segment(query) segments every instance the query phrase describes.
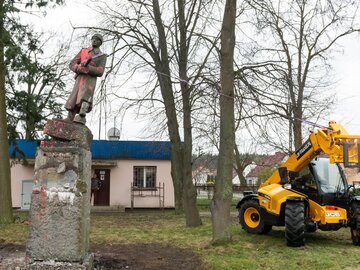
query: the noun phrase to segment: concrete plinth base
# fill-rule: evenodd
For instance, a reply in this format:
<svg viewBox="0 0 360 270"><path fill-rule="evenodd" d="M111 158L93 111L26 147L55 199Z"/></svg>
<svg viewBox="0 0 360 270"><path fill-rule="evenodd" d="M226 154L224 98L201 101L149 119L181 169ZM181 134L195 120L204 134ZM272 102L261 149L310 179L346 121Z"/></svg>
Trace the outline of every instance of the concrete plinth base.
<svg viewBox="0 0 360 270"><path fill-rule="evenodd" d="M83 262L88 261L90 218L91 157L90 146L92 136L86 127L74 128L76 124L56 121L48 121L46 130L57 138L61 137L62 141L54 140L43 142L37 151L35 165L35 180L32 192L29 216L30 221L26 255L29 261L34 262L34 267L38 264L42 264L42 267L29 269L91 269L86 266L82 268L70 268L69 264L83 265ZM55 267L44 268L50 262L67 265L63 268ZM83 142L73 141L74 138L83 138Z"/></svg>

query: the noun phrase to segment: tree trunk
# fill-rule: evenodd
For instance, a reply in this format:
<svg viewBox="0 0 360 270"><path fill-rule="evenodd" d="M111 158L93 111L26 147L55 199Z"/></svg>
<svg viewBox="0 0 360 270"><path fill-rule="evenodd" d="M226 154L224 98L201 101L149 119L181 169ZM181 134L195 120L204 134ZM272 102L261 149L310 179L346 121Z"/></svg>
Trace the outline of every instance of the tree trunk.
<svg viewBox="0 0 360 270"><path fill-rule="evenodd" d="M178 0L178 6L179 28L180 33L179 52L179 76L182 80L181 85L183 112L184 142L183 178L183 191L184 207L186 218L186 226L192 227L201 225L201 221L197 207L197 194L196 189L192 181L192 134L191 111L191 105L190 96L191 88L186 81L188 80L187 73L188 51L187 31L186 27L185 14L184 7L185 9L185 4L183 0Z"/></svg>
<svg viewBox="0 0 360 270"><path fill-rule="evenodd" d="M172 92L172 88L170 78L162 74L169 74L169 69L163 64L157 69L161 71L158 75L160 86L161 92L164 100L165 106L165 110L167 118L167 126L172 148L171 153L171 174L174 186L175 200L175 209L176 213L183 213L183 159L184 161L183 154L184 152L182 143L179 134L179 129L174 102L174 98Z"/></svg>
<svg viewBox="0 0 360 270"><path fill-rule="evenodd" d="M182 167L181 165L183 161L183 152L182 145L178 143L172 143L171 158L171 174L173 182L174 189L175 203L175 213L177 214L181 214L184 212L183 197L183 180ZM168 125L168 129L173 128Z"/></svg>
<svg viewBox="0 0 360 270"><path fill-rule="evenodd" d="M243 163L241 162L240 153L238 149L238 146L235 144L234 150L235 156L234 158L236 167L235 169L238 176L239 177L240 185L246 185L246 179L243 174L245 168L246 167L242 165Z"/></svg>
<svg viewBox="0 0 360 270"><path fill-rule="evenodd" d="M173 181L174 186L175 198L175 209L176 213L183 213L183 150L183 146L179 134L179 128L176 113L170 77L165 76L162 74L169 74L169 69L163 64L157 69L160 70L161 74L159 72L158 76L160 83L160 87L164 101L165 105L165 110L167 118L167 125L172 148L171 167L171 173Z"/></svg>
<svg viewBox="0 0 360 270"><path fill-rule="evenodd" d="M168 51L164 27L161 19L161 15L158 0L153 0L153 7L154 17L159 37L159 49L160 53L159 58L154 56L154 60L158 76L161 93L164 101L167 120L167 124L170 140L172 145L171 174L173 179L175 194L175 209L177 213L183 212L183 178L184 180L183 171L183 148L179 133L179 129L173 92L170 72Z"/></svg>
<svg viewBox="0 0 360 270"><path fill-rule="evenodd" d="M294 142L295 150L299 149L301 147L302 143L302 122L299 120L297 119L302 119L302 112L297 110L294 110L294 122L293 126Z"/></svg>
<svg viewBox="0 0 360 270"><path fill-rule="evenodd" d="M218 166L217 173L217 178L215 182L215 186L214 197L211 203L212 222L213 230L213 244L221 244L231 241L231 223L230 212L232 197L232 173L234 157L235 138L234 129L234 73L233 62L234 56L235 34L236 4L236 0L227 0L226 2L221 33L221 49L220 53L221 67L221 84L220 107L220 145Z"/></svg>
<svg viewBox="0 0 360 270"><path fill-rule="evenodd" d="M0 215L0 224L7 224L13 222L12 208L11 189L10 167L10 163L8 149L7 122L6 112L5 93L5 73L6 71L4 59L4 0L0 0L0 158Z"/></svg>
<svg viewBox="0 0 360 270"><path fill-rule="evenodd" d="M198 226L202 224L197 207L197 194L196 189L192 181L192 142L191 119L191 112L189 96L189 90L186 86L182 87L183 95L183 110L184 120L183 118L184 126L184 150L183 173L183 189L184 207L186 218L186 225L190 227Z"/></svg>

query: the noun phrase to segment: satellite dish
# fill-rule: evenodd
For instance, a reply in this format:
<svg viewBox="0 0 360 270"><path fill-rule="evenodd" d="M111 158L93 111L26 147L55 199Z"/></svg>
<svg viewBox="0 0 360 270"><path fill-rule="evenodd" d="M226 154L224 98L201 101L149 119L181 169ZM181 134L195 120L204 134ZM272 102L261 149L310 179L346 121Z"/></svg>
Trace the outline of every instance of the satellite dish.
<svg viewBox="0 0 360 270"><path fill-rule="evenodd" d="M114 127L112 128L110 128L107 133L108 139L109 140L115 141L120 139L120 130Z"/></svg>

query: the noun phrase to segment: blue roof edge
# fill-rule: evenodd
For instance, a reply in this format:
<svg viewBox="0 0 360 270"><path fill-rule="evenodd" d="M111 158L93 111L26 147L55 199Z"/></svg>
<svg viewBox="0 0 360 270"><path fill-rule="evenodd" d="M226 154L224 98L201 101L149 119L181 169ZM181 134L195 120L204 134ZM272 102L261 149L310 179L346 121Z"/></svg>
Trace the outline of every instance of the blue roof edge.
<svg viewBox="0 0 360 270"><path fill-rule="evenodd" d="M171 141L117 141L97 140L93 140L91 147L92 159L116 160L120 159L147 160L171 160ZM35 158L37 148L40 144L41 140L32 140L18 139L14 143L9 145L9 154L11 158Z"/></svg>

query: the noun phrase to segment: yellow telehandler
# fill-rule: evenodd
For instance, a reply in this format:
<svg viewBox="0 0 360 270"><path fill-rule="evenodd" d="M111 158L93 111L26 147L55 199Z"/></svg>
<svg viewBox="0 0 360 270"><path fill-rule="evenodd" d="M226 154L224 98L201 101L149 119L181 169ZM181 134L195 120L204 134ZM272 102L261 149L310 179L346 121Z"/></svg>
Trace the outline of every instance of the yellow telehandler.
<svg viewBox="0 0 360 270"><path fill-rule="evenodd" d="M339 124L331 120L328 127L322 127L311 133L305 143L286 160L259 188L257 194L250 194L243 197L237 205L239 212L239 222L245 231L256 234L266 234L275 226L285 226L285 234L287 245L297 247L305 245L305 232L314 232L318 229L328 231L338 230L343 227L349 227L353 244L360 247L360 196L352 196L342 167L360 167L360 135L351 135Z"/></svg>

